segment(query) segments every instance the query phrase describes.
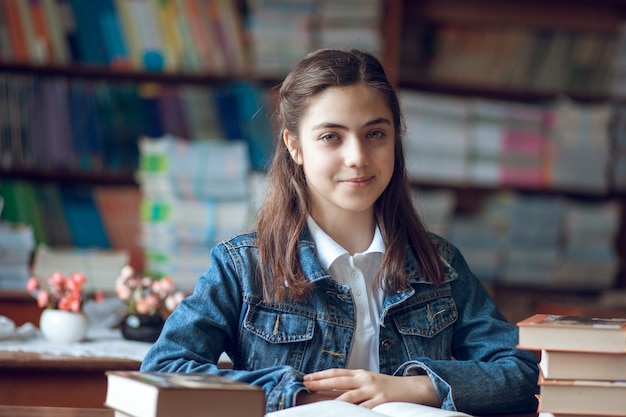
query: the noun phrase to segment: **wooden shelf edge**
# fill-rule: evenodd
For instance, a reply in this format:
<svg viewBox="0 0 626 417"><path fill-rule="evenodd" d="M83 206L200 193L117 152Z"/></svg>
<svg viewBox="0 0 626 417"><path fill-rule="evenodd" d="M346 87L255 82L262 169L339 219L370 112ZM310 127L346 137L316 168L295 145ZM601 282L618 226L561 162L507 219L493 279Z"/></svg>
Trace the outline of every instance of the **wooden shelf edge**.
<svg viewBox="0 0 626 417"><path fill-rule="evenodd" d="M212 85L223 83L240 81L257 82L263 85L272 85L277 83L281 77L280 75L272 76L255 76L251 74L222 74L183 72L154 72L129 69L119 69L81 63L73 63L64 66L56 65L41 65L30 63L0 61L0 72L23 74L30 74L49 77L64 77L94 79L115 81L150 82L169 84L185 84Z"/></svg>
<svg viewBox="0 0 626 417"><path fill-rule="evenodd" d="M34 168L0 168L0 178L4 180L22 180L48 182L69 182L94 185L129 185L138 186L134 171L130 170L110 171L105 170L99 171L62 170L51 168L36 169Z"/></svg>

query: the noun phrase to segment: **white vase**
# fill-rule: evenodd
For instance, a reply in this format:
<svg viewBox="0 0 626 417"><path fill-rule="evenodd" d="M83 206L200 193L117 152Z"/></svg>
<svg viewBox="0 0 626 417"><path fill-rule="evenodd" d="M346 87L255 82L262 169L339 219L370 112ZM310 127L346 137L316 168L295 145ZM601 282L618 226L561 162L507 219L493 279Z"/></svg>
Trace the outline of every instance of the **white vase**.
<svg viewBox="0 0 626 417"><path fill-rule="evenodd" d="M84 339L86 335L88 326L88 320L86 314L54 309L44 309L40 318L40 328L45 338L52 342L63 343L71 343L80 341Z"/></svg>

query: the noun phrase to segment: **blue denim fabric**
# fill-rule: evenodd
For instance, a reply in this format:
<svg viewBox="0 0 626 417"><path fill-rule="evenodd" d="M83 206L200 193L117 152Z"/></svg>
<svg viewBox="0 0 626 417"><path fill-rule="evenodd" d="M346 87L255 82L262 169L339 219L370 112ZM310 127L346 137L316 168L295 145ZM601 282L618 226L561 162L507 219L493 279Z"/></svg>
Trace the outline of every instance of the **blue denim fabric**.
<svg viewBox="0 0 626 417"><path fill-rule="evenodd" d="M140 370L146 371L214 373L262 387L266 392L267 410L271 411L294 406L297 393L306 389L301 381L304 374L324 369L346 367L356 326L355 307L349 287L335 282L317 260L313 241L306 230L299 243L299 259L307 279L315 284L315 289L305 302L286 301L280 305L264 302L258 276L258 252L255 233L240 234L212 248L210 266L199 279L192 295L186 298L168 319L160 337L146 355ZM443 408L477 414L530 411L537 410L536 398L538 370L536 357L532 352L515 349L518 340L516 327L505 320L480 282L471 272L459 251L443 239L433 236L437 240L446 268L446 282L438 288L424 281L420 275L418 262L411 252L407 257L406 268L410 284L410 289L385 297L381 321L379 351L381 373L403 376L427 374L434 383ZM226 352L233 361L233 370L219 370L216 365L222 352Z"/></svg>

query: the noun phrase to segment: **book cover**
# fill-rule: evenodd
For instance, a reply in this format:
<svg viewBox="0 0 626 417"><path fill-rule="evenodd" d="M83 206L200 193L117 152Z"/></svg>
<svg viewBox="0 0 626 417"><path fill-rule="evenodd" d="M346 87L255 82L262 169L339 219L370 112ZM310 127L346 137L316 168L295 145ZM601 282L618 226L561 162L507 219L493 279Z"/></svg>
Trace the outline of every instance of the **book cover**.
<svg viewBox="0 0 626 417"><path fill-rule="evenodd" d="M81 0L68 0L74 17L76 42L79 61L89 64L100 64L105 66L109 64L109 59L107 55L107 50L98 20L101 15L100 5L98 4L94 11L94 2L85 2Z"/></svg>
<svg viewBox="0 0 626 417"><path fill-rule="evenodd" d="M626 381L600 381L576 380L546 379L540 376L539 382L540 388L540 399L539 410L543 412L623 416L626 409Z"/></svg>
<svg viewBox="0 0 626 417"><path fill-rule="evenodd" d="M165 67L165 58L162 34L158 24L158 18L155 4L150 0L128 0L133 21L137 29L138 49L141 68L148 71L162 71Z"/></svg>
<svg viewBox="0 0 626 417"><path fill-rule="evenodd" d="M4 7L0 1L0 61L4 61L8 62L12 61L13 55L11 40L9 34L9 27L8 16L5 16Z"/></svg>
<svg viewBox="0 0 626 417"><path fill-rule="evenodd" d="M582 316L537 314L517 323L519 334L519 347L526 349L538 349L576 351L626 353L626 318L601 318Z"/></svg>
<svg viewBox="0 0 626 417"><path fill-rule="evenodd" d="M208 10L205 6L207 6L206 2L195 0L185 0L185 8L187 21L190 26L192 39L199 56L202 70L215 73L221 73L224 69L224 62L219 47Z"/></svg>
<svg viewBox="0 0 626 417"><path fill-rule="evenodd" d="M18 13L28 53L30 63L40 63L44 62L37 44L37 38L35 26L31 12L31 5L29 4L29 0L13 0L17 5Z"/></svg>
<svg viewBox="0 0 626 417"><path fill-rule="evenodd" d="M134 18L130 2L126 0L115 0L115 6L119 20L121 32L127 47L127 51L131 66L135 69L140 69L141 67L140 44L138 31L138 27L134 22Z"/></svg>
<svg viewBox="0 0 626 417"><path fill-rule="evenodd" d="M34 186L31 182L20 180L14 180L10 181L0 181L0 196L4 201L2 211L2 219L10 222L28 224L32 227L37 244L46 243L47 237L40 212L40 207L37 203L36 192Z"/></svg>
<svg viewBox="0 0 626 417"><path fill-rule="evenodd" d="M37 202L40 208L42 221L47 238L46 244L57 247L67 247L72 245L72 239L64 212L62 200L58 184L45 182L36 186L36 192Z"/></svg>
<svg viewBox="0 0 626 417"><path fill-rule="evenodd" d="M7 30L8 38L11 44L12 56L12 60L15 62L28 62L30 59L26 39L20 18L20 14L17 2L5 0L1 2L2 8L2 13L7 26Z"/></svg>
<svg viewBox="0 0 626 417"><path fill-rule="evenodd" d="M218 375L124 371L106 371L108 385L105 401L105 406L135 417L204 417L208 415L215 417L263 417L265 409L265 394L261 388L248 384L231 380Z"/></svg>
<svg viewBox="0 0 626 417"><path fill-rule="evenodd" d="M43 9L43 13L49 33L49 40L52 52L52 59L55 64L67 64L70 59L70 52L65 37L65 30L63 26L59 4L54 0L41 0L41 4Z"/></svg>
<svg viewBox="0 0 626 417"><path fill-rule="evenodd" d="M163 85L157 99L160 115L162 122L163 131L169 134L184 138L190 138L190 130L188 124L188 115L183 106L182 91L182 87L176 86L171 86ZM201 110L205 119L208 118L207 113L212 110L201 105L199 110Z"/></svg>
<svg viewBox="0 0 626 417"><path fill-rule="evenodd" d="M579 352L557 351L544 349L541 353L540 369L544 377L550 379L568 379L591 380L622 380L626 378L626 354L614 353Z"/></svg>
<svg viewBox="0 0 626 417"><path fill-rule="evenodd" d="M29 6L30 14L34 31L34 45L35 45L38 62L45 63L53 62L54 58L54 54L52 42L52 35L49 27L49 23L46 19L43 0L29 0Z"/></svg>
<svg viewBox="0 0 626 417"><path fill-rule="evenodd" d="M101 218L94 200L91 189L87 187L62 187L61 192L65 216L72 238L72 245L81 248L88 248L92 247L101 248L110 248L110 243Z"/></svg>
<svg viewBox="0 0 626 417"><path fill-rule="evenodd" d="M87 287L89 292L99 290L107 294L115 294L115 280L123 266L128 265L129 259L128 254L122 250L111 250L95 248L54 248L44 245L39 245L35 252L33 262L33 274L39 277L47 277L58 271L67 271L68 273L81 272L88 278Z"/></svg>
<svg viewBox="0 0 626 417"><path fill-rule="evenodd" d="M242 19L237 8L236 4L228 0L218 0L218 6L224 29L229 52L231 59L229 70L235 73L242 73L246 71L248 65L247 58L247 54L244 43L244 30L241 23Z"/></svg>
<svg viewBox="0 0 626 417"><path fill-rule="evenodd" d="M163 36L163 50L165 58L165 70L177 71L181 69L182 55L183 48L182 43L182 38L177 21L178 22L180 10L178 8L175 0L156 0L155 5L157 20L157 25Z"/></svg>
<svg viewBox="0 0 626 417"><path fill-rule="evenodd" d="M195 44L194 36L192 32L192 26L190 21L187 0L174 0L176 5L177 13L175 24L180 34L181 46L181 65L180 69L183 70L196 72L202 70L202 64L199 52Z"/></svg>
<svg viewBox="0 0 626 417"><path fill-rule="evenodd" d="M97 18L98 28L102 36L108 62L111 67L115 68L128 69L131 65L131 60L123 30L120 15L114 0L99 0L95 5L99 8Z"/></svg>
<svg viewBox="0 0 626 417"><path fill-rule="evenodd" d="M108 237L112 247L116 249L124 250L129 254L131 266L136 270L140 271L144 270L144 260L143 250L140 244L140 236L141 230L139 217L141 200L140 190L133 186L120 186L96 186L93 190L93 197Z"/></svg>

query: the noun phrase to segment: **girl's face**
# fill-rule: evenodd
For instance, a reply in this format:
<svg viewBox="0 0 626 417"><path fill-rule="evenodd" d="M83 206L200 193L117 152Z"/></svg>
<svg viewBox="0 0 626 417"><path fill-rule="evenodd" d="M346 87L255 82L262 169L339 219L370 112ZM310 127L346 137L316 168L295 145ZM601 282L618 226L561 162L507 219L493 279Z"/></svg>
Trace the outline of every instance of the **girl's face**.
<svg viewBox="0 0 626 417"><path fill-rule="evenodd" d="M375 90L362 84L352 86L328 88L311 100L299 126L299 144L289 132L284 132L283 138L295 161L303 167L308 186L312 217L317 221L327 218L338 219L356 215L373 216L373 205L388 185L394 170L394 160L395 132L392 113L383 97Z"/></svg>

